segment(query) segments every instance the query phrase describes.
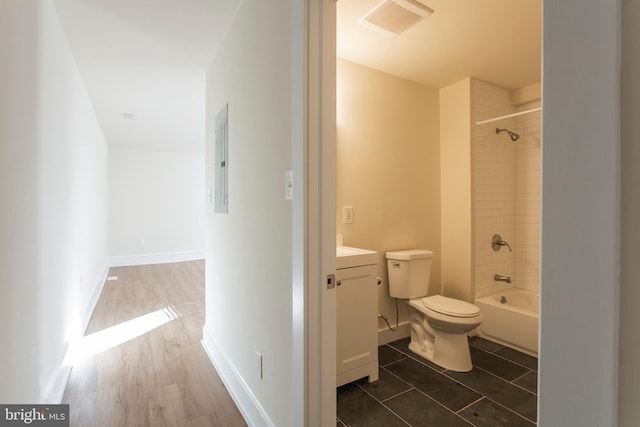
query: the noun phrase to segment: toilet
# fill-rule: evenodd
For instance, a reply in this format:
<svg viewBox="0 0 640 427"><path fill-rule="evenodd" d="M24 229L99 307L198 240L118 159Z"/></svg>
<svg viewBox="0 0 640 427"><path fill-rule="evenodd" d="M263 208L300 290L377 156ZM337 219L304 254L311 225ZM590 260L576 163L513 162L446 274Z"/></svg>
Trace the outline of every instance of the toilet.
<svg viewBox="0 0 640 427"><path fill-rule="evenodd" d="M484 318L479 308L467 302L439 295L427 296L428 291L433 252L421 249L386 252L388 271L390 297L407 300L410 317L411 341L409 345L410 350L446 369L459 372L467 372L473 370L467 338L467 333L480 325Z"/></svg>

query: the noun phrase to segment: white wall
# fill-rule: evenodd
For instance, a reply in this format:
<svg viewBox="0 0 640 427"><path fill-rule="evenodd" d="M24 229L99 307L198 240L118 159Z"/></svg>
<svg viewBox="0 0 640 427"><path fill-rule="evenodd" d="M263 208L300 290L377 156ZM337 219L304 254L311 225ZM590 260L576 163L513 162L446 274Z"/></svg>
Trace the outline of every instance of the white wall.
<svg viewBox="0 0 640 427"><path fill-rule="evenodd" d="M78 337L88 320L102 284L108 262L107 239L107 148L91 104L70 52L52 4L49 0L11 0L0 3L0 103L0 240L0 299L2 318L0 333L0 403L54 401L60 398L66 377L62 361L70 340Z"/></svg>
<svg viewBox="0 0 640 427"><path fill-rule="evenodd" d="M543 13L543 112L541 278L541 309L539 411L538 423L542 426L564 426L599 427L616 425L617 401L618 322L619 128L619 1L593 2L568 0L563 2L545 1Z"/></svg>
<svg viewBox="0 0 640 427"><path fill-rule="evenodd" d="M622 216L621 231L620 351L619 368L619 427L634 427L640 425L640 413L637 406L640 398L640 371L637 364L640 359L640 335L637 330L640 323L640 311L637 306L640 296L640 288L638 284L640 276L640 227L637 222L640 217L640 170L640 147L638 143L640 136L640 86L637 81L640 71L640 6L638 2L624 1L622 12L622 121L622 145L621 152L622 166L621 211Z"/></svg>
<svg viewBox="0 0 640 427"><path fill-rule="evenodd" d="M109 250L113 265L128 265L204 258L204 221L204 154L192 154L133 149L110 146L109 151Z"/></svg>
<svg viewBox="0 0 640 427"><path fill-rule="evenodd" d="M217 112L229 102L228 184L228 214L215 214L211 204L206 208L206 323L203 333L203 343L231 393L251 425L292 426L295 410L292 388L295 380L293 371L292 240L292 201L285 200L285 171L292 168L292 158L294 127L300 128L293 118L302 116L291 107L300 102L294 84L300 78L291 71L303 61L293 54L292 44L302 36L292 31L294 2L286 0L273 1L245 0L226 38L209 68L207 78L207 186L213 186L214 119ZM258 376L256 351L263 355L263 379ZM301 183L295 182L294 197L300 197Z"/></svg>

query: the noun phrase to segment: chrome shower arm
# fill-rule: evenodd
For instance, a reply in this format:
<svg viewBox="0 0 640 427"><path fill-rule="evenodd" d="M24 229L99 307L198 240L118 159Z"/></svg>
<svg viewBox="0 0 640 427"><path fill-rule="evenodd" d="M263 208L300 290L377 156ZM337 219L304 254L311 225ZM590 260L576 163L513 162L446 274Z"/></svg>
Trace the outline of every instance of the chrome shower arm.
<svg viewBox="0 0 640 427"><path fill-rule="evenodd" d="M506 132L509 136L512 141L515 142L520 138L520 135L506 128L496 128L495 132L498 134L502 132Z"/></svg>

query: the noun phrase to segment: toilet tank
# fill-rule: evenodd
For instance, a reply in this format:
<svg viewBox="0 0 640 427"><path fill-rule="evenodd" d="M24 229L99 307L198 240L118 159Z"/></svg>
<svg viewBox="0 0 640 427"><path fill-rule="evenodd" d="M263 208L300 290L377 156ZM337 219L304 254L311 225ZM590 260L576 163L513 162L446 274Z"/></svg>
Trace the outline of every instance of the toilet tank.
<svg viewBox="0 0 640 427"><path fill-rule="evenodd" d="M390 296L395 298L404 299L409 299L426 296L428 292L430 274L433 255L433 251L419 249L386 252L386 255L388 271L389 287Z"/></svg>

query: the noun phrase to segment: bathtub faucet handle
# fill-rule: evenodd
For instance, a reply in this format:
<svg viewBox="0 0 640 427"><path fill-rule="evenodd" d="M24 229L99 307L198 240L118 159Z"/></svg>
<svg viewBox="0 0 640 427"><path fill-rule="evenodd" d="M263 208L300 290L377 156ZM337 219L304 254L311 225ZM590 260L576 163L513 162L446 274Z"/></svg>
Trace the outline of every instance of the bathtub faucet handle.
<svg viewBox="0 0 640 427"><path fill-rule="evenodd" d="M496 251L500 250L502 246L504 246L508 247L509 251L512 252L512 249L508 243L502 239L502 238L499 234L495 234L492 238L492 247L494 251Z"/></svg>

